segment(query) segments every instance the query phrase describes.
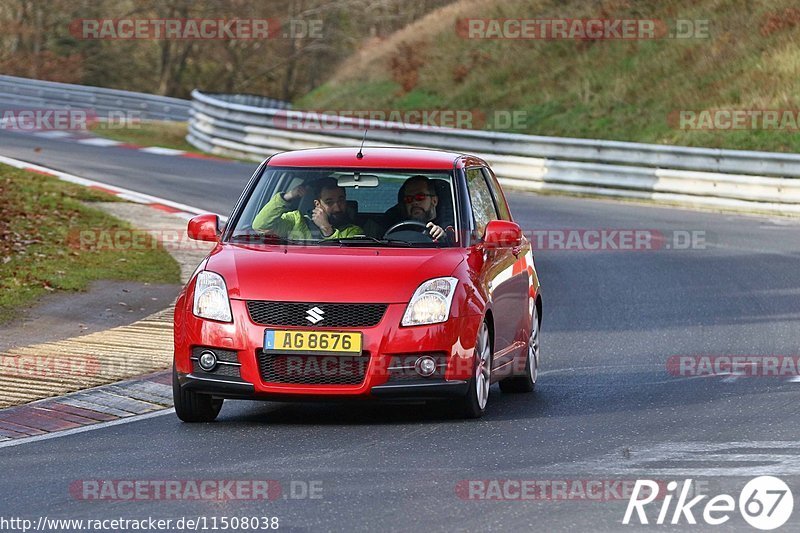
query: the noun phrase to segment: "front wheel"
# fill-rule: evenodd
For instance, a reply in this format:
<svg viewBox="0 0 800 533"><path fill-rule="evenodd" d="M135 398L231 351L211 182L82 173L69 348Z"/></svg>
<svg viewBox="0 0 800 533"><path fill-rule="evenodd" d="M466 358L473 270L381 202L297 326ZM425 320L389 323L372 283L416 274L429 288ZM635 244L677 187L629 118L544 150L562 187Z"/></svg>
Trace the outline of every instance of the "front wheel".
<svg viewBox="0 0 800 533"><path fill-rule="evenodd" d="M172 380L174 407L178 418L184 422L194 423L201 422L210 422L215 420L221 410L223 403L223 399L215 399L208 395L202 394L188 390L182 390L179 384L177 373L173 366L173 376Z"/></svg>
<svg viewBox="0 0 800 533"><path fill-rule="evenodd" d="M472 377L469 382L468 393L462 401L461 410L464 418L479 418L484 414L488 400L491 382L492 344L488 326L484 320L479 329L475 349L475 369Z"/></svg>

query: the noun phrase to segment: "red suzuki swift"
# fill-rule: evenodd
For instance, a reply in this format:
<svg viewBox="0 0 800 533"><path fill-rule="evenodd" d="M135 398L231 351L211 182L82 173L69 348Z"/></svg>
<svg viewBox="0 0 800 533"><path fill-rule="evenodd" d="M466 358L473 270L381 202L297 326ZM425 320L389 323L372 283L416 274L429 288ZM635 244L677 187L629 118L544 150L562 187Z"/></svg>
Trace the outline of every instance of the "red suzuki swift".
<svg viewBox="0 0 800 533"><path fill-rule="evenodd" d="M227 224L221 229L217 215L201 215L188 222L189 237L218 243L195 272L176 302L174 325L174 403L178 418L189 423L215 420L225 398L277 400L360 398L421 401L447 399L464 417L479 417L485 412L491 383L498 382L502 392L533 392L539 365L539 334L543 307L530 244L513 220L498 181L485 161L471 155L419 149L367 147L314 149L277 154L261 164L246 187Z"/></svg>

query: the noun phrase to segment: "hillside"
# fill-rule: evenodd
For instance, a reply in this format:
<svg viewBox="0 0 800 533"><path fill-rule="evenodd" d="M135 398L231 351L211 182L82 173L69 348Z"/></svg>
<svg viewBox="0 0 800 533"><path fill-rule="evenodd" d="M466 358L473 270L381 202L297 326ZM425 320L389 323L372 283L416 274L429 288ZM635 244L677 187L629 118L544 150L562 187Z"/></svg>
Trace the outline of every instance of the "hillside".
<svg viewBox="0 0 800 533"><path fill-rule="evenodd" d="M628 1L462 0L433 12L383 40L366 42L360 51L344 62L327 82L296 102L298 108L320 110L454 109L477 110L491 118L495 111L524 110L526 122L521 128L493 127L490 119L479 127L546 135L611 139L702 146L800 152L800 136L793 121L800 108L800 11L787 0L675 0L639 2ZM708 22L707 37L618 40L468 39L457 28L458 21L465 18L536 19L657 19L674 29L679 20ZM777 128L768 121L732 129L681 129L677 117L681 111L732 110L782 110Z"/></svg>

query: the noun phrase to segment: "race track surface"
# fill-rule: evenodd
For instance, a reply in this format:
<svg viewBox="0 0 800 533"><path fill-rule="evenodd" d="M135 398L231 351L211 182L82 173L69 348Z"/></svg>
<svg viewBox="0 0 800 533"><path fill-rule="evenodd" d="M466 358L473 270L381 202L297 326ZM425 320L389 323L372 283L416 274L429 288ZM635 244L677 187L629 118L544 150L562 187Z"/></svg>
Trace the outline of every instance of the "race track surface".
<svg viewBox="0 0 800 533"><path fill-rule="evenodd" d="M516 490L486 501L491 486L514 487L503 480L539 481L542 486L566 481L573 489L628 480L700 481L710 494L738 494L747 480L762 474L778 475L800 496L800 429L796 412L800 384L786 368L783 376L685 376L672 364L681 356L798 356L800 321L800 225L791 221L710 213L507 191L515 218L532 236L577 229L657 230L670 245L657 250L539 249L534 255L543 288L543 367L535 395L504 395L493 385L487 415L478 421L453 420L440 407L361 404L295 404L226 402L217 424L183 425L173 414L0 450L2 515L35 518L148 518L278 516L282 530L408 530L619 531L627 503L610 489L603 498L585 502L548 489L543 497L521 501ZM100 147L18 133L0 132L0 154L227 215L256 165L156 155L112 147ZM132 501L88 501L69 487L82 480L204 480L274 480L280 484L274 500L186 501L148 498ZM752 530L737 512L715 531ZM679 249L686 231L703 237L688 249ZM320 498L300 498L308 486L319 488ZM710 526L689 526L683 518L677 529L702 530ZM785 528L798 529L797 509ZM648 510L651 523L659 513L655 503ZM702 504L695 507L695 518L701 520Z"/></svg>

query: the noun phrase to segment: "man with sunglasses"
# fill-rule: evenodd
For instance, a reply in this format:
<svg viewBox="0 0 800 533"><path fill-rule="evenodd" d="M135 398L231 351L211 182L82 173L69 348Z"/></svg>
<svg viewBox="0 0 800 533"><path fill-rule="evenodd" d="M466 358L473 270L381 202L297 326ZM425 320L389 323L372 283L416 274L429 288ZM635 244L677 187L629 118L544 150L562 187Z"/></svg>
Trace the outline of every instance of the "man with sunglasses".
<svg viewBox="0 0 800 533"><path fill-rule="evenodd" d="M437 212L437 208L439 200L434 184L429 178L423 175L416 175L407 179L401 188L400 194L401 206L407 218L425 224L432 239L436 242L442 240L449 241L450 237L445 229L451 229L452 222L441 220Z"/></svg>

